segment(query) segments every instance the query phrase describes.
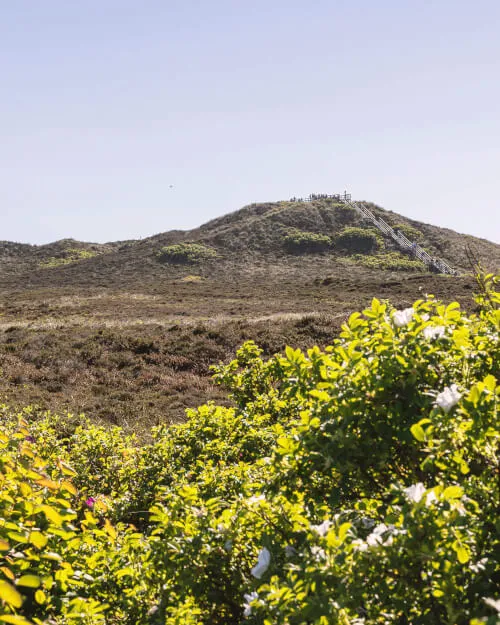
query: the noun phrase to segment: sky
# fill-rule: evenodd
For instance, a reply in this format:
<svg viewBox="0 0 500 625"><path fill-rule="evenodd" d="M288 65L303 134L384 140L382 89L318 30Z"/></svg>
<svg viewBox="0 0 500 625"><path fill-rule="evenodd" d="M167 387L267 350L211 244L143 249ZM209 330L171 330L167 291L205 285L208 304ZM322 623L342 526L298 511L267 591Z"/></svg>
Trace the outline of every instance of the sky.
<svg viewBox="0 0 500 625"><path fill-rule="evenodd" d="M350 192L355 199L370 201L411 218L500 242L500 2L494 0L318 0L311 2L291 0L82 0L17 0L0 4L0 239L41 244L67 237L99 242L140 238L172 229L189 229L253 202L281 200L316 193Z"/></svg>

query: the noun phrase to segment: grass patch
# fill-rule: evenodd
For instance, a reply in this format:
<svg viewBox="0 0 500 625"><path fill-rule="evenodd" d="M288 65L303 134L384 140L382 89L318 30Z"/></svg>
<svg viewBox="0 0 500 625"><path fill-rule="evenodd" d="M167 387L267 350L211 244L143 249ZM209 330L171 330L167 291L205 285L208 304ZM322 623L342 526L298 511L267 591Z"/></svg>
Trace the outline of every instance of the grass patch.
<svg viewBox="0 0 500 625"><path fill-rule="evenodd" d="M218 256L217 252L214 248L197 243L180 243L164 247L159 251L158 256L160 262L176 264L197 264L205 261L214 259Z"/></svg>
<svg viewBox="0 0 500 625"><path fill-rule="evenodd" d="M188 275L183 277L180 281L186 283L194 283L201 282L203 278L201 277L203 276L195 275Z"/></svg>
<svg viewBox="0 0 500 625"><path fill-rule="evenodd" d="M332 241L330 237L326 235L294 229L287 234L284 238L284 244L285 248L288 252L296 254L311 253L318 253L326 251L332 246Z"/></svg>
<svg viewBox="0 0 500 625"><path fill-rule="evenodd" d="M383 270L406 271L426 271L426 267L421 261L410 259L404 255L397 252L391 252L377 255L371 255L355 254L344 261L355 263L369 268Z"/></svg>
<svg viewBox="0 0 500 625"><path fill-rule="evenodd" d="M343 251L351 253L372 254L384 246L383 238L375 230L370 228L346 227L336 236L335 241L336 246Z"/></svg>
<svg viewBox="0 0 500 625"><path fill-rule="evenodd" d="M91 250L70 248L64 251L61 256L55 257L51 257L39 263L39 267L44 269L47 268L54 268L79 262L83 260L97 256L97 252Z"/></svg>

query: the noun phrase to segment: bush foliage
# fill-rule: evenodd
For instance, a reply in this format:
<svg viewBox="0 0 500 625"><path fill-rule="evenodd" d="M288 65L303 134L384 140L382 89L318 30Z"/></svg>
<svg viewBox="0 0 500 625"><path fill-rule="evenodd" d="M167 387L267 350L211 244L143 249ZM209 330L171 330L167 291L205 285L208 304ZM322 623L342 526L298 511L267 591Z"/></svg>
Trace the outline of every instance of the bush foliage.
<svg viewBox="0 0 500 625"><path fill-rule="evenodd" d="M160 261L175 264L197 264L217 257L217 252L214 248L197 243L180 243L164 247L159 251L158 256Z"/></svg>
<svg viewBox="0 0 500 625"><path fill-rule="evenodd" d="M413 259L399 252L389 252L373 255L355 254L345 259L345 262L354 262L370 268L395 271L426 271L426 267L422 261Z"/></svg>
<svg viewBox="0 0 500 625"><path fill-rule="evenodd" d="M370 228L346 227L335 237L335 244L340 249L350 253L373 253L383 246L383 241L380 235L375 230Z"/></svg>
<svg viewBox="0 0 500 625"><path fill-rule="evenodd" d="M423 241L425 237L424 237L423 233L416 228L407 224L401 223L396 223L393 228L398 230L407 237L410 241L419 243Z"/></svg>
<svg viewBox="0 0 500 625"><path fill-rule="evenodd" d="M285 247L289 252L296 253L314 253L323 252L329 249L332 244L331 238L329 236L316 233L298 230L293 230L284 236L284 243Z"/></svg>
<svg viewBox="0 0 500 625"><path fill-rule="evenodd" d="M3 406L0 445L0 622L18 624L162 624L359 625L364 624L473 625L497 623L500 612L498 553L500 529L498 518L498 401L500 301L493 276L486 277L477 315L466 316L455 302L446 306L430 298L400 312L375 299L367 310L350 315L339 338L323 351L316 347L306 353L288 347L285 353L264 361L255 343L245 343L231 363L215 367L215 380L229 389L233 408L209 404L189 412L186 424L155 429L151 443L142 446L118 428L107 429L50 415L34 422L29 408L16 416Z"/></svg>
<svg viewBox="0 0 500 625"><path fill-rule="evenodd" d="M61 256L51 257L43 261L39 264L40 268L53 268L76 263L82 260L95 257L98 253L92 250L77 248L70 248L65 250Z"/></svg>

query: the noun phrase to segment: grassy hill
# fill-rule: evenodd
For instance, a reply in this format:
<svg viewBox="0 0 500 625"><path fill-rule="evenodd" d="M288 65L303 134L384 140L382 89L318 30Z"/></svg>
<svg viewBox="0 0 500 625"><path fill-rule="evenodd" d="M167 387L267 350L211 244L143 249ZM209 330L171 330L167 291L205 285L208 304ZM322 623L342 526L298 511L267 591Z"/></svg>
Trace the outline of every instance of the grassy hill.
<svg viewBox="0 0 500 625"><path fill-rule="evenodd" d="M397 249L350 210L324 199L310 203L286 202L255 204L211 221L191 231L171 231L141 240L96 244L67 240L41 246L0 242L0 399L19 406L31 403L46 409L79 411L134 429L148 428L153 423L182 420L185 408L213 399L221 402L220 391L210 381L210 365L228 360L245 340L254 338L269 356L289 344L303 348L327 345L353 310L364 308L375 297L391 300L396 306L405 307L428 292L447 302L456 301L471 310L474 285L464 248L469 244L488 269L500 268L500 245L407 219L370 204L371 209L431 252L465 273L459 279L429 273ZM366 250L350 248L354 228L354 241L376 242Z"/></svg>
<svg viewBox="0 0 500 625"><path fill-rule="evenodd" d="M223 279L229 271L239 275L262 271L262 265L273 264L272 271L295 273L298 264L300 273L311 278L326 272L341 275L357 266L367 270L420 271L424 269L419 263L411 263L392 240L385 237L368 222L364 221L352 210L325 198L311 203L289 202L255 204L211 221L191 231L170 231L138 241L97 244L66 240L43 246L31 246L6 242L0 244L0 288L18 287L21 282L32 288L71 285L86 287L127 287L154 285L166 277L185 274L185 264L162 261L161 250L171 245L193 243L209 248L214 253L198 262L190 262L200 275L216 275ZM462 272L470 270L466 254L467 246L471 247L479 259L493 270L500 266L500 245L484 240L409 219L371 204L366 205L391 225L400 229L412 240L416 240L433 256L441 258ZM356 246L349 247L342 243L343 233L352 228L364 230L367 236L377 236L377 246L360 254ZM323 245L314 243L314 235L323 239ZM302 246L293 242L302 241Z"/></svg>

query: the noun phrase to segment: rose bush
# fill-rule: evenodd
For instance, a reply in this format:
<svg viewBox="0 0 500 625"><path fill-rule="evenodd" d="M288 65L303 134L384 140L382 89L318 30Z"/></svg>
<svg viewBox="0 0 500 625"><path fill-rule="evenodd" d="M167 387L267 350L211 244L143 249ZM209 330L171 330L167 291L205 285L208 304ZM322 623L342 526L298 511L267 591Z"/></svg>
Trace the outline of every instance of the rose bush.
<svg viewBox="0 0 500 625"><path fill-rule="evenodd" d="M64 427L70 421L50 414L36 420L29 409L16 416L3 406L0 451L0 623L107 623L111 624L386 625L474 625L499 623L499 432L498 428L500 299L494 276L485 276L477 315L466 315L456 303L446 306L429 297L400 312L375 299L365 311L351 315L337 339L327 349L294 350L264 361L255 343L244 344L233 362L215 368L215 380L227 387L234 407L204 406L189 412L186 424L154 430L151 443L142 445L116 428L107 430L87 423Z"/></svg>

